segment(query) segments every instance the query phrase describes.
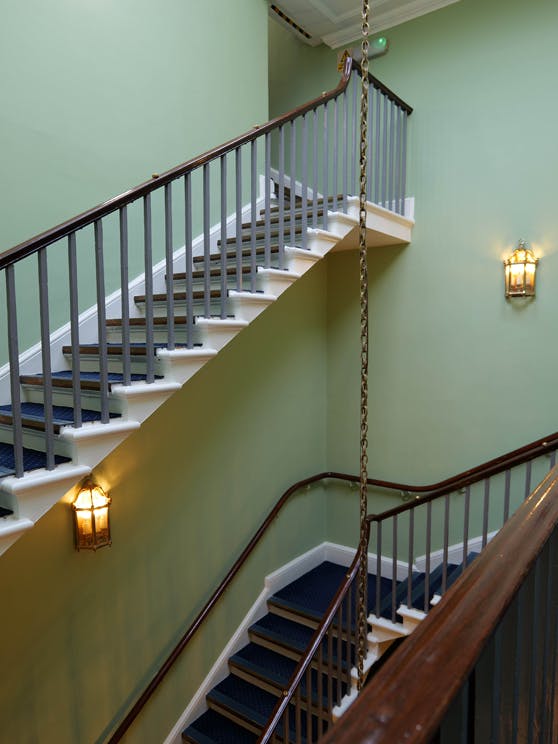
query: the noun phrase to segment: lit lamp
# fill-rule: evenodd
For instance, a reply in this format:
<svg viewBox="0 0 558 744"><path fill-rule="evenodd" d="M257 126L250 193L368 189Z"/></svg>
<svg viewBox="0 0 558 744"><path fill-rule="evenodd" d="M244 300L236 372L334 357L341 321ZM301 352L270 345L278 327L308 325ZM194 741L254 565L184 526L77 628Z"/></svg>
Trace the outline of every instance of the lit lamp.
<svg viewBox="0 0 558 744"><path fill-rule="evenodd" d="M513 297L526 297L535 296L535 289L536 269L538 260L527 246L526 241L520 240L517 247L509 257L504 261L505 273L505 294L506 298Z"/></svg>
<svg viewBox="0 0 558 744"><path fill-rule="evenodd" d="M100 486L88 481L82 487L73 503L76 549L80 550L85 549L96 550L102 547L111 545L109 514L109 507L111 503L111 499Z"/></svg>

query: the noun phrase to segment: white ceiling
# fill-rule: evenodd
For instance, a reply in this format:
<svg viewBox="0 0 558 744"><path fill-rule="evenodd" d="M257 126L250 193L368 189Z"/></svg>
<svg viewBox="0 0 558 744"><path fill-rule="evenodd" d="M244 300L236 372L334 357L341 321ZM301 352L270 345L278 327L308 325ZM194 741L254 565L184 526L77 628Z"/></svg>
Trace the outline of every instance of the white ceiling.
<svg viewBox="0 0 558 744"><path fill-rule="evenodd" d="M301 39L312 45L316 45L322 42L335 49L357 39L361 34L361 2L357 0L268 0L273 17L281 21ZM371 33L376 33L453 3L460 0L371 0ZM272 9L272 4L310 35L309 40Z"/></svg>

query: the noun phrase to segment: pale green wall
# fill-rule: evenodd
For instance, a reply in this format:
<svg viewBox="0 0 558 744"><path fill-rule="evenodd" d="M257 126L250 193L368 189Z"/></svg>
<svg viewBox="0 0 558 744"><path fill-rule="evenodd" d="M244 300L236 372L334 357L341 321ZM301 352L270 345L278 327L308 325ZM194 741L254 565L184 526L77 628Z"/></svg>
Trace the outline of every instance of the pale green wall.
<svg viewBox="0 0 558 744"><path fill-rule="evenodd" d="M409 130L409 192L416 197L416 225L411 246L401 249L379 249L371 253L370 303L370 472L377 477L426 483L438 480L555 430L557 417L555 371L558 365L558 347L553 342L558 306L554 285L558 274L558 228L555 205L555 174L558 164L555 134L558 128L558 99L552 95L558 52L554 37L558 8L553 0L542 0L533 6L514 0L466 0L388 31L391 47L387 56L373 64L372 71L414 107ZM331 468L355 471L358 464L358 268L356 254L328 258L328 463ZM300 49L271 69L271 113L299 102L298 84L288 96L286 82L296 80L295 66L303 60L303 95L310 86L332 88L338 80L335 51L308 49L293 38L287 43ZM502 258L520 237L528 238L541 256L539 293L534 303L504 301ZM285 40L284 31L271 24L270 59Z"/></svg>
<svg viewBox="0 0 558 744"><path fill-rule="evenodd" d="M0 132L1 154L0 203L0 253L22 241L151 178L234 137L268 119L267 53L267 5L265 0L220 0L210 3L203 0L122 0L116 3L105 0L56 0L52 2L7 0L3 3L0 30ZM39 340L36 257L19 263L16 270L21 351ZM48 249L51 326L54 330L68 321L67 245L66 240ZM90 279L80 282L80 310L95 303L93 229L85 228L78 235L79 275ZM118 224L109 218L105 223L105 275L107 294L119 287ZM142 204L130 211L130 279L143 272ZM154 260L164 257L162 195L153 199ZM182 187L175 191L175 249L184 245ZM3 311L0 316L0 365L7 359ZM0 284L0 309L5 307L3 278ZM201 219L198 199L192 217ZM215 180L212 191L219 191Z"/></svg>
<svg viewBox="0 0 558 744"><path fill-rule="evenodd" d="M113 502L113 547L94 554L74 552L69 505L60 503L2 557L2 602L0 658L1 742L70 744L105 741L106 725L119 720L282 492L295 481L324 469L326 449L326 337L326 266L318 266L227 347L97 469L96 476L109 487ZM210 621L203 637L193 643L128 739L148 744L163 741L232 633L263 588L263 576L325 539L326 515L321 488L296 495Z"/></svg>

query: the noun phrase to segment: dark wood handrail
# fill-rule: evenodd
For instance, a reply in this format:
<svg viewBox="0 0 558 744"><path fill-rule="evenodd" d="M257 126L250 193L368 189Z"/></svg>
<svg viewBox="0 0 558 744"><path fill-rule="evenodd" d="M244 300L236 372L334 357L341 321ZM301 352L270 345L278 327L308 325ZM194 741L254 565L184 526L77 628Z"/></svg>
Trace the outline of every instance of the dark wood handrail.
<svg viewBox="0 0 558 744"><path fill-rule="evenodd" d="M330 471L325 471L297 482L288 488L279 499L255 533L245 548L190 625L158 671L151 680L109 740L107 744L115 744L119 742L196 633L232 583L234 579L292 495L303 488L324 480L339 480L347 482L359 482L359 476ZM442 486L451 490L474 474L479 481L485 476L485 469L493 467L496 462L503 467L509 458L515 466L558 447L558 432L494 459L484 464L441 482L430 486L410 486L399 483L368 478L368 484L373 487L380 487L393 490L415 491L419 492L428 491L434 492ZM416 505L418 501L402 506L404 510Z"/></svg>
<svg viewBox="0 0 558 744"><path fill-rule="evenodd" d="M197 169L209 162L223 156L271 131L276 129L339 96L348 86L353 68L362 75L361 67L349 57L346 61L340 82L334 89L260 126L256 126L250 131L177 166L161 174L46 231L11 248L0 254L0 270L21 260L77 230L85 227L180 177ZM413 109L382 83L370 74L369 81L393 102L410 114Z"/></svg>
<svg viewBox="0 0 558 744"><path fill-rule="evenodd" d="M484 648L534 565L537 558L558 524L558 474L554 468L444 596L444 601L434 608L384 667L377 674L343 718L324 739L324 744L392 744L399 741L408 744L426 744L431 741L451 703L467 679Z"/></svg>

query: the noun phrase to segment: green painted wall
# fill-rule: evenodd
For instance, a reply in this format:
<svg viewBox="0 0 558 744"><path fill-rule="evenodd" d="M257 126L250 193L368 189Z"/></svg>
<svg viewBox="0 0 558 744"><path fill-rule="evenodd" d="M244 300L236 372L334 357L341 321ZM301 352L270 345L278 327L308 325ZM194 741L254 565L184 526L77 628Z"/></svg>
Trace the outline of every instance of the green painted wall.
<svg viewBox="0 0 558 744"><path fill-rule="evenodd" d="M211 3L200 0L163 0L157 4L146 0L123 0L119 3L58 0L52 2L7 0L3 5L0 29L0 63L3 73L0 83L0 131L2 175L0 182L0 252L71 217L244 132L268 118L267 53L267 5L265 0L221 0ZM39 340L36 257L19 263L16 272L21 351ZM69 321L66 311L68 294L67 245L66 240L48 248L51 326L52 330ZM117 219L104 220L106 293L118 289L119 256ZM129 213L130 247L130 279L143 272L143 221L141 203ZM78 261L81 277L94 276L93 228L85 228L78 235ZM156 261L164 256L162 193L153 199L153 244ZM175 189L174 248L185 245L182 185ZM95 303L94 281L80 281L80 310ZM7 359L3 311L0 318L0 365ZM193 210L194 236L199 232L201 213L196 199ZM5 308L3 279L0 283L0 308ZM220 188L214 179L212 193Z"/></svg>
<svg viewBox="0 0 558 744"><path fill-rule="evenodd" d="M409 127L409 193L416 197L416 225L411 246L401 249L379 249L370 253L370 381L370 471L376 477L426 483L438 480L555 430L557 417L554 371L558 363L558 349L552 341L558 309L558 297L553 287L558 276L558 226L555 207L555 174L558 162L555 134L558 127L558 100L551 94L558 55L552 31L558 19L558 7L550 0L538 2L536 10L516 0L466 0L388 31L391 47L387 56L374 63L371 70L415 108ZM358 266L356 254L331 256L328 260L328 466L354 472L358 464ZM270 37L270 59L275 60L283 43L296 50L270 69L271 114L294 105L312 88L332 88L338 80L335 51L307 48L272 22ZM541 258L538 294L534 302L505 302L501 260L521 236L530 240ZM286 82L299 80L294 71L300 63L305 72L290 94Z"/></svg>
<svg viewBox="0 0 558 744"><path fill-rule="evenodd" d="M74 552L70 508L62 501L2 557L2 604L0 658L0 696L1 740L26 744L39 741L58 744L105 741L108 725L119 720L186 627L282 492L296 480L324 469L326 450L326 322L326 266L318 266L236 339L104 462L95 475L111 489L113 547L94 554ZM203 637L195 640L128 739L145 744L163 741L233 632L263 588L263 576L324 540L326 535L325 497L320 487L295 496L209 622Z"/></svg>

